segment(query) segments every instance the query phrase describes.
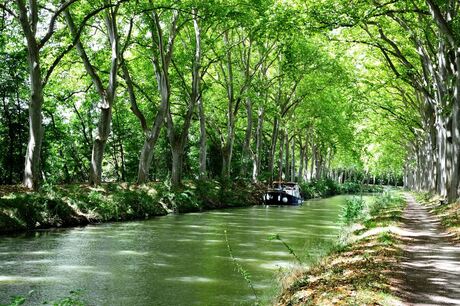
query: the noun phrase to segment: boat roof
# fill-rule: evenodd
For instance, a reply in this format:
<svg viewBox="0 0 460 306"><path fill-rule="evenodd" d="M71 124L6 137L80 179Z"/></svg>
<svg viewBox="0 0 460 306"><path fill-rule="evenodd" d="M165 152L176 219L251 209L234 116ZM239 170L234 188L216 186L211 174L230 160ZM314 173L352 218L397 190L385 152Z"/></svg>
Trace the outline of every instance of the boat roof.
<svg viewBox="0 0 460 306"><path fill-rule="evenodd" d="M298 185L298 183L294 182L290 182L278 181L274 181L273 184L277 184L292 185Z"/></svg>

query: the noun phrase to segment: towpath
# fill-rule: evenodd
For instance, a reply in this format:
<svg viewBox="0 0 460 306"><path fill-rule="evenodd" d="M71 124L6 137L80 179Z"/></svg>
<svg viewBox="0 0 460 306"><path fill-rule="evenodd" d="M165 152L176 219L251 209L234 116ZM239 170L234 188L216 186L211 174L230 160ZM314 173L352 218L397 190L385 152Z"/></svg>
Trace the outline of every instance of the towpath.
<svg viewBox="0 0 460 306"><path fill-rule="evenodd" d="M401 234L405 242L404 251L404 256L401 262L402 280L403 285L402 292L403 298L408 305L460 305L460 246L454 244L448 234L442 230L439 219L431 215L427 208L416 202L413 196L406 194L406 199L408 204L403 215L404 221L403 230Z"/></svg>

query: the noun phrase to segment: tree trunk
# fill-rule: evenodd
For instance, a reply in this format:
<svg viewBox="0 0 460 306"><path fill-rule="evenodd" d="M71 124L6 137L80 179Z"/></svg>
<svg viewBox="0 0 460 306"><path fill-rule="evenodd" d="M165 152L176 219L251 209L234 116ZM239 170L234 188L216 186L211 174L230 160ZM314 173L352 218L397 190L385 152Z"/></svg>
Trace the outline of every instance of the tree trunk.
<svg viewBox="0 0 460 306"><path fill-rule="evenodd" d="M305 149L303 145L302 144L302 139L300 136L299 143L299 159L300 163L296 181L298 182L302 182L303 180L304 165L305 159Z"/></svg>
<svg viewBox="0 0 460 306"><path fill-rule="evenodd" d="M92 185L100 185L102 180L102 165L104 152L107 141L110 134L111 126L112 115L112 111L111 107L101 109L98 127L98 132L94 141L93 146L91 160L89 182Z"/></svg>
<svg viewBox="0 0 460 306"><path fill-rule="evenodd" d="M183 161L183 157L184 151L182 145L178 142L179 143L175 143L171 144L172 161L171 178L171 182L173 186L177 186L180 185L182 179Z"/></svg>
<svg viewBox="0 0 460 306"><path fill-rule="evenodd" d="M261 150L263 134L264 111L264 110L261 106L258 111L258 119L256 131L256 144L255 153L252 160L253 164L252 179L253 182L257 182L260 171L261 163Z"/></svg>
<svg viewBox="0 0 460 306"><path fill-rule="evenodd" d="M44 132L42 122L42 108L44 100L43 95L43 85L40 58L40 49L36 38L36 34L38 18L38 8L36 2L31 2L30 15L23 1L17 0L18 12L19 19L27 44L29 73L30 89L29 114L29 138L26 152L23 184L26 188L36 190L39 188L40 180L40 174L41 150Z"/></svg>
<svg viewBox="0 0 460 306"><path fill-rule="evenodd" d="M322 173L321 174L322 156L320 152L319 153L317 146L315 149L315 168L316 180L317 180L321 179Z"/></svg>
<svg viewBox="0 0 460 306"><path fill-rule="evenodd" d="M447 196L447 189L446 183L447 179L446 170L446 156L447 152L446 137L447 139L445 124L443 119L440 114L437 114L437 120L436 124L437 130L437 134L436 136L438 152L437 153L438 157L437 170L437 183L438 181L437 192L442 196Z"/></svg>
<svg viewBox="0 0 460 306"><path fill-rule="evenodd" d="M162 88L161 98L161 102L160 107L157 112L154 123L151 129L147 134L141 152L139 160L138 175L138 184L142 184L149 180L149 172L153 156L154 150L155 145L159 137L162 128L164 123L164 119L166 115L167 109L169 105L169 80L167 80L163 77L161 77L160 80L161 81L160 86Z"/></svg>
<svg viewBox="0 0 460 306"><path fill-rule="evenodd" d="M314 172L316 161L317 156L316 155L316 145L312 137L312 141L311 156L312 156L311 160L310 177L310 181L312 181L314 177Z"/></svg>
<svg viewBox="0 0 460 306"><path fill-rule="evenodd" d="M283 152L285 144L285 142L284 144L286 136L283 130L282 132L281 130L280 137L279 154L278 159L279 157L278 166L278 180L281 181L283 180L283 159L284 161Z"/></svg>
<svg viewBox="0 0 460 306"><path fill-rule="evenodd" d="M29 106L29 137L25 159L24 181L23 181L25 188L36 190L39 188L40 180L41 149L43 140L44 131L42 123L42 106L44 101L43 94L42 78L41 74L38 47L28 43L28 58L30 77L30 82L31 94Z"/></svg>
<svg viewBox="0 0 460 306"><path fill-rule="evenodd" d="M173 186L181 185L183 168L183 160L185 152L185 148L188 140L192 117L195 111L196 104L200 98L200 85L201 77L200 73L201 61L200 32L195 9L192 11L195 33L195 57L192 64L192 91L189 95L189 99L186 113L181 131L177 133L171 113L171 109L168 110L167 121L167 132L170 143L172 158L171 181Z"/></svg>
<svg viewBox="0 0 460 306"><path fill-rule="evenodd" d="M161 29L161 23L157 12L153 11L149 17L154 21L150 30L152 38L152 44L158 51L160 55L154 54L152 60L155 72L156 79L161 98L161 102L156 115L152 128L146 133L146 137L140 153L137 184L142 184L149 180L149 173L154 152L154 148L160 134L166 116L168 112L171 92L169 77L169 67L172 57L174 42L176 35L179 13L175 10L172 17L168 43L165 47L163 33Z"/></svg>
<svg viewBox="0 0 460 306"><path fill-rule="evenodd" d="M274 174L275 153L278 137L279 128L279 124L278 117L275 117L274 120L272 135L271 140L271 145L269 153L269 162L268 169L270 176L270 183L273 182Z"/></svg>
<svg viewBox="0 0 460 306"><path fill-rule="evenodd" d="M296 163L295 156L295 137L293 137L292 139L291 154L292 152L291 161L291 168L290 177L290 181L294 182L295 180L295 171L296 173L295 165L296 167L295 161Z"/></svg>
<svg viewBox="0 0 460 306"><path fill-rule="evenodd" d="M304 152L304 156L305 160L304 165L304 170L302 174L302 180L305 181L308 179L308 165L309 161L308 152L308 148L307 144L306 144Z"/></svg>
<svg viewBox="0 0 460 306"><path fill-rule="evenodd" d="M284 178L287 182L290 178L290 141L288 133L286 129L284 132L285 142L285 151L284 156L285 154L285 159L284 170L285 168L284 174Z"/></svg>
<svg viewBox="0 0 460 306"><path fill-rule="evenodd" d="M158 138L162 124L157 127L153 127L151 132L149 132L147 137L145 138L144 142L139 159L138 174L138 178L137 180L138 184L143 184L149 180L149 172L153 156L154 151L154 147ZM157 113L158 118L159 113ZM164 119L162 117L161 121Z"/></svg>
<svg viewBox="0 0 460 306"><path fill-rule="evenodd" d="M108 39L111 47L111 63L107 88L104 88L101 78L91 64L88 56L78 36L77 30L71 15L68 9L64 12L67 24L73 37L77 39L76 48L83 62L85 68L88 74L91 78L101 99L100 104L100 113L96 138L94 139L91 157L89 180L89 184L94 185L100 185L102 180L102 165L105 146L110 135L112 118L112 108L116 95L119 54L119 40L116 19L116 10L106 9L104 18L107 30Z"/></svg>
<svg viewBox="0 0 460 306"><path fill-rule="evenodd" d="M201 96L198 102L199 117L200 131L200 139L199 162L199 178L204 181L207 177L207 164L206 166L207 158L207 142L206 125L206 121L204 109L203 100Z"/></svg>
<svg viewBox="0 0 460 306"><path fill-rule="evenodd" d="M457 200L458 196L459 189L460 161L460 49L455 52L456 71L455 73L456 81L454 91L454 96L452 110L452 128L451 132L452 136L452 145L451 182L450 191L448 197L449 202L453 202Z"/></svg>
<svg viewBox="0 0 460 306"><path fill-rule="evenodd" d="M253 124L252 103L250 98L246 96L246 105L247 121L245 134L245 138L243 143L241 161L241 167L240 172L241 176L246 176L247 169L249 160L251 155L251 150L250 150L252 135Z"/></svg>

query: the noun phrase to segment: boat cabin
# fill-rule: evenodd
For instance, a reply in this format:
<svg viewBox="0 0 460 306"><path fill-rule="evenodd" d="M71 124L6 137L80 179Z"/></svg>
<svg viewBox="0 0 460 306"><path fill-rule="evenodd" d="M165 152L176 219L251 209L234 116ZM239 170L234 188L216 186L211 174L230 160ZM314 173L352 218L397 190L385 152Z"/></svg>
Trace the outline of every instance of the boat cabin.
<svg viewBox="0 0 460 306"><path fill-rule="evenodd" d="M266 193L263 198L265 205L298 205L303 202L300 193L300 189L298 184L294 182L288 182L276 181L272 183L272 188L268 189Z"/></svg>

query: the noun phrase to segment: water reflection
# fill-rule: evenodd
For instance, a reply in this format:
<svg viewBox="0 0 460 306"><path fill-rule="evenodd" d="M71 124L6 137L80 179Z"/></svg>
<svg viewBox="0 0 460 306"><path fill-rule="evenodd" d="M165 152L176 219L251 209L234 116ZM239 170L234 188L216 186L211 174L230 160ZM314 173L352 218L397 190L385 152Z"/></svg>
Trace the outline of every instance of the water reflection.
<svg viewBox="0 0 460 306"><path fill-rule="evenodd" d="M339 214L346 197L340 196L324 200L311 201L300 207L258 207L207 212L198 214L171 215L146 221L108 224L63 230L44 231L26 235L0 238L0 303L7 303L12 295L24 295L35 290L27 302L31 305L54 300L66 295L70 290L83 289L84 299L93 305L201 305L206 304L221 305L252 304L255 298L247 283L237 270L229 254L224 235L226 229L235 260L251 275L251 280L259 297L272 293L278 270L295 266L295 260L280 240L271 240L270 236L277 234L302 258L310 258L330 241L336 239L340 229Z"/></svg>

